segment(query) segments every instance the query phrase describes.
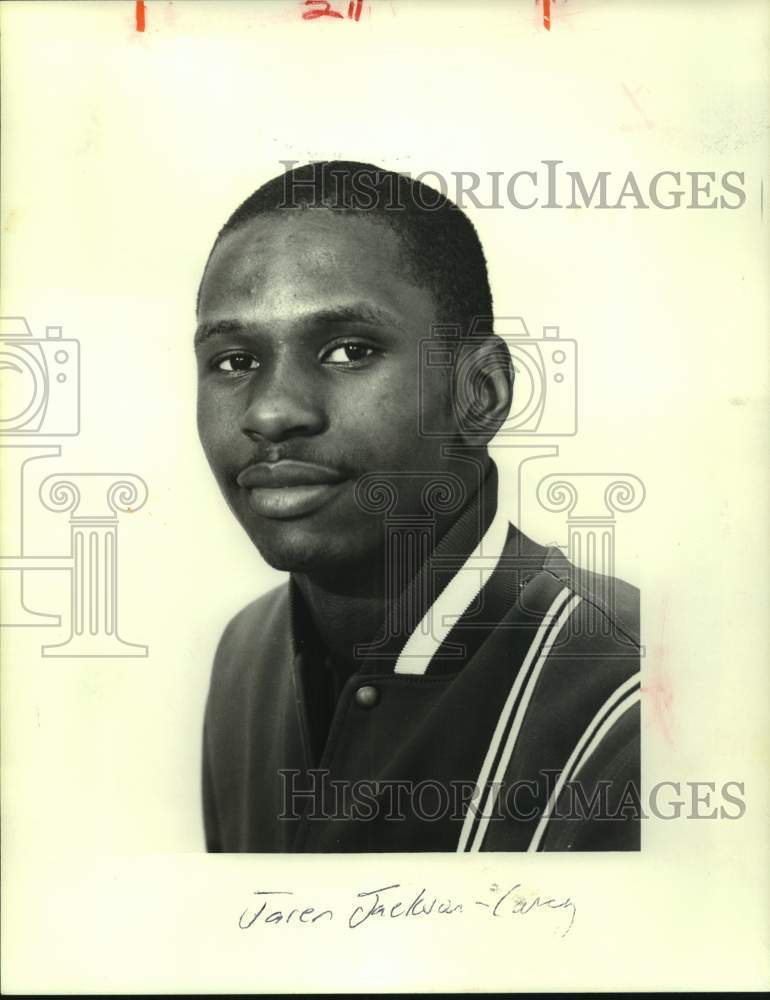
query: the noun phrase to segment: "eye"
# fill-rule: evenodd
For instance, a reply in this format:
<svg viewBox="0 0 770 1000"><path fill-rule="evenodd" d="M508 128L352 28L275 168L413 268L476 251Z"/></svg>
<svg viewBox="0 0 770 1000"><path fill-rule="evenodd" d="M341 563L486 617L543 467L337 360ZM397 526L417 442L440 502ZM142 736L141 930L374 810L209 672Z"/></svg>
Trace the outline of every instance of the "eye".
<svg viewBox="0 0 770 1000"><path fill-rule="evenodd" d="M323 362L333 365L355 365L365 361L374 356L375 349L364 343L351 341L340 344L328 350L322 357Z"/></svg>
<svg viewBox="0 0 770 1000"><path fill-rule="evenodd" d="M216 360L213 364L214 369L221 372L231 374L241 373L252 370L256 370L259 366L259 362L254 356L244 352L233 352Z"/></svg>

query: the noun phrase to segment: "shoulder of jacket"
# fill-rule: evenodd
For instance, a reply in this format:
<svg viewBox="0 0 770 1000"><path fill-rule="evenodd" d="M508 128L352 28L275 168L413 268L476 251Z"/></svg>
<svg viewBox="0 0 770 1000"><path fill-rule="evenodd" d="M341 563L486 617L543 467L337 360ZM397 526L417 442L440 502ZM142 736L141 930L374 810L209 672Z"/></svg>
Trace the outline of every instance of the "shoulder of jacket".
<svg viewBox="0 0 770 1000"><path fill-rule="evenodd" d="M580 568L571 563L561 550L553 546L548 549L543 565L543 572L571 590L596 612L609 620L615 632L621 633L636 646L640 645L640 594L638 588L621 579L604 575Z"/></svg>
<svg viewBox="0 0 770 1000"><path fill-rule="evenodd" d="M252 651L270 641L272 635L284 637L289 615L289 584L285 582L257 598L244 607L229 621L222 634L216 652L215 662L220 662L248 650Z"/></svg>

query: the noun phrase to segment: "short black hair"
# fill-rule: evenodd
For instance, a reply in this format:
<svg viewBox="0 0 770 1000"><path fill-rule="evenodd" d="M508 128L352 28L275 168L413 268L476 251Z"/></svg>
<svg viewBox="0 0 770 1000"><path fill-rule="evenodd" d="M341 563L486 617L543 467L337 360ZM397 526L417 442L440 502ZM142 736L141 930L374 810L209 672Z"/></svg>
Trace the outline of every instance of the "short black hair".
<svg viewBox="0 0 770 1000"><path fill-rule="evenodd" d="M400 238L404 264L417 284L430 290L436 302L438 322L460 326L461 336L491 332L492 300L484 252L474 225L461 209L443 194L405 174L383 169L373 164L341 160L312 162L290 169L259 187L238 207L218 233L208 259L224 236L259 216L286 211L320 208L343 213L358 213L388 224Z"/></svg>

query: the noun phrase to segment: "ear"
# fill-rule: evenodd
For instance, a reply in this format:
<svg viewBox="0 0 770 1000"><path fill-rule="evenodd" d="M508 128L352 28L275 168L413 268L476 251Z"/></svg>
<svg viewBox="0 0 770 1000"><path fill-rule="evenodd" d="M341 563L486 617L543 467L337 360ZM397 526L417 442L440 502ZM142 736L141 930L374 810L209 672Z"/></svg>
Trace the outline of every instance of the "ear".
<svg viewBox="0 0 770 1000"><path fill-rule="evenodd" d="M509 413L512 401L514 374L513 366L509 351L504 341L491 333L477 341L470 339L466 341L454 370L454 404L460 435L470 443L488 443L501 427Z"/></svg>

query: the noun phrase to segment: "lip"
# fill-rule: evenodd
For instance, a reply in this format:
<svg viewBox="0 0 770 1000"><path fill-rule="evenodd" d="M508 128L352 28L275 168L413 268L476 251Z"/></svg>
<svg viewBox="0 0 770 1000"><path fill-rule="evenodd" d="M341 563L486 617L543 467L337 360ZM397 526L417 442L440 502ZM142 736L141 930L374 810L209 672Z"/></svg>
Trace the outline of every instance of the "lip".
<svg viewBox="0 0 770 1000"><path fill-rule="evenodd" d="M249 505L255 514L272 519L286 519L307 516L322 506L338 492L345 480L344 476L335 469L310 463L286 460L273 463L256 463L241 471L237 477L238 485L247 491Z"/></svg>

